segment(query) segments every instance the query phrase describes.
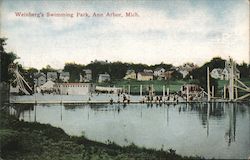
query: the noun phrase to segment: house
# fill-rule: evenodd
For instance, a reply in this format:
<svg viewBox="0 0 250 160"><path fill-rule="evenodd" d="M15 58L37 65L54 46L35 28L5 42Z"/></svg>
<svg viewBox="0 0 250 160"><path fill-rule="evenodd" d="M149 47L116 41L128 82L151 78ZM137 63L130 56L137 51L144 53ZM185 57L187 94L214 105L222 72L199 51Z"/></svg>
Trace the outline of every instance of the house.
<svg viewBox="0 0 250 160"><path fill-rule="evenodd" d="M47 80L56 81L58 79L57 72L47 72Z"/></svg>
<svg viewBox="0 0 250 160"><path fill-rule="evenodd" d="M68 82L70 78L70 73L68 72L61 72L59 78L61 80L64 82Z"/></svg>
<svg viewBox="0 0 250 160"><path fill-rule="evenodd" d="M140 81L146 81L153 80L153 72L149 73L150 72L138 72L137 75L137 80Z"/></svg>
<svg viewBox="0 0 250 160"><path fill-rule="evenodd" d="M223 69L219 68L214 68L210 73L211 77L215 79L219 79L223 80L224 78L223 73Z"/></svg>
<svg viewBox="0 0 250 160"><path fill-rule="evenodd" d="M41 90L46 91L53 91L54 89L54 85L56 84L52 81L50 80L48 81L44 84L39 87Z"/></svg>
<svg viewBox="0 0 250 160"><path fill-rule="evenodd" d="M164 73L163 74L164 77L162 77L166 80L168 80L172 78L173 74L174 71L167 71Z"/></svg>
<svg viewBox="0 0 250 160"><path fill-rule="evenodd" d="M226 61L225 64L225 68L223 69L218 68L214 68L210 73L211 77L216 78L214 79L228 80L230 79L230 75L231 67L230 61ZM240 72L236 67L235 65L234 68L234 75L238 78L240 78Z"/></svg>
<svg viewBox="0 0 250 160"><path fill-rule="evenodd" d="M165 69L163 68L157 68L153 71L155 72L153 73L155 77L157 77L161 75L165 72Z"/></svg>
<svg viewBox="0 0 250 160"><path fill-rule="evenodd" d="M90 82L92 79L92 70L89 69L85 69L83 70L84 74L82 77L82 81L85 82ZM81 81L81 80L80 79L80 81Z"/></svg>
<svg viewBox="0 0 250 160"><path fill-rule="evenodd" d="M107 81L110 81L110 75L106 73L104 74L99 74L98 81L99 83Z"/></svg>
<svg viewBox="0 0 250 160"><path fill-rule="evenodd" d="M153 70L148 69L144 69L143 72L146 73L153 73Z"/></svg>
<svg viewBox="0 0 250 160"><path fill-rule="evenodd" d="M193 70L197 68L198 68L198 66L192 63L186 63L181 66L175 68L175 70L181 73L183 78L184 78Z"/></svg>
<svg viewBox="0 0 250 160"><path fill-rule="evenodd" d="M185 78L189 73L187 70L183 69L177 71L180 73L181 73L183 78Z"/></svg>
<svg viewBox="0 0 250 160"><path fill-rule="evenodd" d="M38 87L46 83L46 75L44 73L38 72L39 73L35 73L34 76L34 85Z"/></svg>
<svg viewBox="0 0 250 160"><path fill-rule="evenodd" d="M127 70L126 75L124 78L125 79L136 79L136 74L134 70Z"/></svg>
<svg viewBox="0 0 250 160"><path fill-rule="evenodd" d="M55 85L55 89L59 91L61 93L59 94L66 95L86 95L92 92L93 90L93 84L89 83L56 83Z"/></svg>

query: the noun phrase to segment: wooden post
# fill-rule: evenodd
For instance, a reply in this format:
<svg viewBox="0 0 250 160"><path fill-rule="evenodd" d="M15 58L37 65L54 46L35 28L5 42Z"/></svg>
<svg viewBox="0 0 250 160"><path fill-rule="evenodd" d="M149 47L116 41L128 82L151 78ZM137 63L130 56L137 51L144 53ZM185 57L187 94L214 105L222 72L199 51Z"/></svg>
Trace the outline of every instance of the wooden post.
<svg viewBox="0 0 250 160"><path fill-rule="evenodd" d="M153 97L153 83L151 86L151 93L152 95L151 96Z"/></svg>
<svg viewBox="0 0 250 160"><path fill-rule="evenodd" d="M212 86L212 97L214 97L214 86Z"/></svg>
<svg viewBox="0 0 250 160"><path fill-rule="evenodd" d="M34 113L35 111L34 116L34 122L36 122L36 105L34 105Z"/></svg>
<svg viewBox="0 0 250 160"><path fill-rule="evenodd" d="M167 88L167 96L169 96L169 88Z"/></svg>
<svg viewBox="0 0 250 160"><path fill-rule="evenodd" d="M165 85L163 85L163 97L165 97Z"/></svg>
<svg viewBox="0 0 250 160"><path fill-rule="evenodd" d="M189 86L187 84L187 102L189 102Z"/></svg>
<svg viewBox="0 0 250 160"><path fill-rule="evenodd" d="M210 103L208 103L207 110L207 136L209 136L209 123L210 109Z"/></svg>
<svg viewBox="0 0 250 160"><path fill-rule="evenodd" d="M35 93L35 104L37 104L37 96L35 91L34 95Z"/></svg>
<svg viewBox="0 0 250 160"><path fill-rule="evenodd" d="M232 59L230 59L230 71L229 75L230 73L229 78L229 99L230 101L234 100L234 64Z"/></svg>
<svg viewBox="0 0 250 160"><path fill-rule="evenodd" d="M207 91L208 97L207 101L210 102L211 98L210 89L210 74L209 67L207 67Z"/></svg>
<svg viewBox="0 0 250 160"><path fill-rule="evenodd" d="M62 105L62 84L60 84L60 94L61 102L60 102Z"/></svg>
<svg viewBox="0 0 250 160"><path fill-rule="evenodd" d="M140 95L142 98L142 85L140 85Z"/></svg>
<svg viewBox="0 0 250 160"><path fill-rule="evenodd" d="M236 86L235 91L235 99L239 98L238 97L238 89ZM237 82L235 80L235 85L237 86Z"/></svg>
<svg viewBox="0 0 250 160"><path fill-rule="evenodd" d="M224 85L224 92L223 90L224 95L223 98L226 99L226 85Z"/></svg>
<svg viewBox="0 0 250 160"><path fill-rule="evenodd" d="M128 85L128 95L130 95L130 85Z"/></svg>

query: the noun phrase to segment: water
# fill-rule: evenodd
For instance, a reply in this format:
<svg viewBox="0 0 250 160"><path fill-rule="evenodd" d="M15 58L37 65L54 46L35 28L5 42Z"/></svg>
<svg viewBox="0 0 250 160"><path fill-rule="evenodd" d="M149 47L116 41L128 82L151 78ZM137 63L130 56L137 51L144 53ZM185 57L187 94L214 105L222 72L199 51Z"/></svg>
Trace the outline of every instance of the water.
<svg viewBox="0 0 250 160"><path fill-rule="evenodd" d="M121 145L128 145L132 143L142 147L168 150L171 148L175 150L177 154L189 156L194 155L202 156L206 158L241 159L247 159L250 155L250 104L244 104L214 103L210 104L195 103L195 104L162 105L132 104L126 106L120 105L59 105L52 104L29 106L16 106L10 109L11 113L17 115L21 119L32 122L36 121L42 123L48 123L54 126L62 128L67 134L80 136L83 135L90 139L106 143L109 140Z"/></svg>

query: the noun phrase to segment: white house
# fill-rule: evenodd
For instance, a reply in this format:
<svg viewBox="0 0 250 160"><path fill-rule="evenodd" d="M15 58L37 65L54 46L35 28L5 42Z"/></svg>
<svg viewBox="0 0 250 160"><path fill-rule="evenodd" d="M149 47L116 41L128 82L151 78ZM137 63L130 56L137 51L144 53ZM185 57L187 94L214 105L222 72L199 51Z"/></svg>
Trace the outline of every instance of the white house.
<svg viewBox="0 0 250 160"><path fill-rule="evenodd" d="M70 78L70 73L68 72L61 72L59 78L61 80L64 82L68 82Z"/></svg>
<svg viewBox="0 0 250 160"><path fill-rule="evenodd" d="M138 72L137 75L137 80L140 81L146 81L153 80L153 73L143 72Z"/></svg>
<svg viewBox="0 0 250 160"><path fill-rule="evenodd" d="M56 81L58 79L57 74L57 72L47 72L47 80Z"/></svg>
<svg viewBox="0 0 250 160"><path fill-rule="evenodd" d="M181 69L177 71L181 73L183 78L184 78L190 73L188 71L184 69Z"/></svg>
<svg viewBox="0 0 250 160"><path fill-rule="evenodd" d="M192 63L186 63L181 66L176 67L175 70L181 73L184 79L192 70L193 70L197 68L198 66Z"/></svg>
<svg viewBox="0 0 250 160"><path fill-rule="evenodd" d="M229 80L230 76L231 66L229 65L231 65L230 61L226 61L225 64L225 68L223 69L218 68L214 68L210 73L211 77L216 78L214 79ZM234 75L238 76L236 77L239 78L240 78L240 72L236 67L235 65L234 68Z"/></svg>
<svg viewBox="0 0 250 160"><path fill-rule="evenodd" d="M45 91L46 90L53 90L54 88L55 83L54 82L49 80L50 81L48 81L44 84L39 87L40 89Z"/></svg>
<svg viewBox="0 0 250 160"><path fill-rule="evenodd" d="M127 70L126 74L124 78L125 79L136 79L136 74L134 70Z"/></svg>
<svg viewBox="0 0 250 160"><path fill-rule="evenodd" d="M154 71L153 75L156 77L157 77L163 74L163 72L164 74L166 70L163 68L156 68Z"/></svg>
<svg viewBox="0 0 250 160"><path fill-rule="evenodd" d="M223 73L223 69L219 68L214 68L210 73L211 77L216 79L220 79L223 80L224 78Z"/></svg>
<svg viewBox="0 0 250 160"><path fill-rule="evenodd" d="M42 85L46 83L46 75L44 73L38 72L39 73L35 73L34 76L34 85L37 86L37 87Z"/></svg>
<svg viewBox="0 0 250 160"><path fill-rule="evenodd" d="M86 82L90 82L92 79L92 70L88 69L85 69L83 70L84 74L85 75L81 76L80 81Z"/></svg>
<svg viewBox="0 0 250 160"><path fill-rule="evenodd" d="M110 75L107 73L103 74L99 74L98 81L99 83L107 81L110 81Z"/></svg>

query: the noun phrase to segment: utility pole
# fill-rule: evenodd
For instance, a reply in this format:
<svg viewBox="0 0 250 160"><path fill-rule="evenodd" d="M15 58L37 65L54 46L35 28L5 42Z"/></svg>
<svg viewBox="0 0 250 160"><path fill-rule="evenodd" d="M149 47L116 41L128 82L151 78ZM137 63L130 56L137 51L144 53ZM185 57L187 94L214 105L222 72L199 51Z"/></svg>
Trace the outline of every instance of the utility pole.
<svg viewBox="0 0 250 160"><path fill-rule="evenodd" d="M234 64L232 59L228 60L230 61L230 65L229 72L230 70L229 76L230 74L229 81L229 99L231 102L234 98Z"/></svg>
<svg viewBox="0 0 250 160"><path fill-rule="evenodd" d="M207 101L210 102L211 98L210 89L210 74L209 67L207 67L207 91L208 97Z"/></svg>
<svg viewBox="0 0 250 160"><path fill-rule="evenodd" d="M140 97L142 97L142 85L140 85Z"/></svg>
<svg viewBox="0 0 250 160"><path fill-rule="evenodd" d="M165 85L163 85L163 97L165 97Z"/></svg>

